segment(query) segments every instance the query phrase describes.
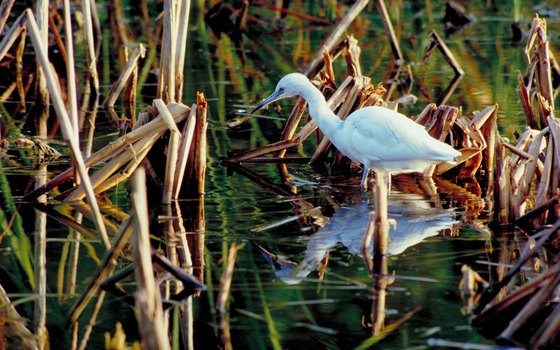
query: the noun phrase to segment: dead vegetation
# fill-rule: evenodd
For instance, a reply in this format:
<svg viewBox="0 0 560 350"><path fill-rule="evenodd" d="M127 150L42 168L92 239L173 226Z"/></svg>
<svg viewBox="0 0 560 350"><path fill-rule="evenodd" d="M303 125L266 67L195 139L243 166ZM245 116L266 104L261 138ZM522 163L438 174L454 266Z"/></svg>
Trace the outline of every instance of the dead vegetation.
<svg viewBox="0 0 560 350"><path fill-rule="evenodd" d="M119 79L114 82L102 105L107 110L115 129L121 136L91 155L92 138L100 97L97 59L102 38L95 1L82 1L83 29L87 44L86 86L82 96L78 96L72 31L73 19L69 0L49 8L48 1L38 1L35 14L30 8L23 11L7 30L0 44L0 60L14 60L21 68L26 33L30 36L37 59L37 75L31 74L24 85L23 71L18 69L15 81L3 94L3 100L16 93L21 103L18 109L23 110L33 82L44 109L37 121L38 140L47 136L49 107L48 101L52 102L56 113L57 124L71 150L71 165L50 180L38 181L36 188L24 195L42 215L48 215L77 231L73 247L77 253L81 238L98 235L107 251L95 275L71 311L66 326L73 329L75 348L86 348L105 296L104 289L122 296L123 290L117 283L134 271L136 284L132 297L138 311L137 317L144 348L161 349L169 347L167 314L162 306L175 302L182 302L205 287L194 275L201 279L201 258L204 242L194 235L187 239L179 208L171 205L181 196L200 199L205 188L207 103L203 94L199 92L196 103L189 107L181 103L187 27L190 1L165 1L159 82L156 97L147 112L136 115L136 92L140 62L147 54L143 44L137 44L131 54L124 48L125 64ZM152 199L158 192L160 203L166 210L167 233L161 238L166 242L168 258L154 255L151 241L145 167L153 185L149 189ZM132 177L132 212L126 213L112 206L104 194ZM113 22L115 33L124 47L132 44L122 19ZM48 52L48 33L52 33L65 66L54 68L58 58ZM45 262L37 267L38 282L35 292L45 300ZM85 328L80 333L78 321L85 309L96 296L96 301ZM200 200L196 213L192 216L198 233L204 230L204 211ZM14 1L2 1L0 27L4 26L7 17L12 11ZM126 103L128 117L120 118L113 109L115 102L122 97ZM63 203L79 213L75 218L52 208ZM69 291L76 285L77 258L68 276ZM182 322L189 324L193 308L180 307ZM82 216L96 223L95 233L82 223ZM38 241L36 255L44 258L46 246ZM82 130L87 139L85 151L79 149ZM119 1L113 1L115 16L122 14ZM20 40L14 56L5 54ZM49 335L42 333L39 340L43 347ZM44 316L36 328L46 330ZM132 243L132 258L127 257L126 248ZM36 310L46 316L45 304ZM129 265L121 271L115 272L119 264ZM193 335L184 333L185 342ZM164 167L153 166L163 161Z"/></svg>

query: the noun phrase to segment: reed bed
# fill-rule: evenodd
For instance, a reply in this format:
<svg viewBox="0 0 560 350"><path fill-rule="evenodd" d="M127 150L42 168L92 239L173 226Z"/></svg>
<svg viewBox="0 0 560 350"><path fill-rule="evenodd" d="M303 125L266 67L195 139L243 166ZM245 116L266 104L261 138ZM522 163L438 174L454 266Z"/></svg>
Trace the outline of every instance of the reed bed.
<svg viewBox="0 0 560 350"><path fill-rule="evenodd" d="M20 68L16 80L2 95L3 100L16 93L22 110L32 85L36 87L35 99L44 105L37 124L37 136L48 137L48 101L52 102L60 129L70 151L72 164L48 181L45 167L38 173L35 188L26 193L23 200L32 202L38 214L35 254L37 269L30 279L37 294L35 338L0 285L0 307L18 343L26 347L45 347L48 340L45 325L46 310L45 231L47 217L59 221L73 230L61 266L61 276L67 261L66 289L75 294L80 246L87 248L98 266L70 311L65 326L72 329L74 349L86 349L108 292L135 306L143 348L156 349L171 348L171 339L178 339L190 349L194 346L193 298L205 289L205 214L204 201L207 154L208 103L202 92L190 106L182 103L190 0L164 0L162 19L153 31L145 0L141 4L148 45L135 42L125 22L121 1L109 1L115 52L125 52L120 75L100 105L99 54L103 34L94 0L81 0L86 46L85 86L81 97L78 93L70 1L66 0L50 10L46 1L37 1L35 12L25 9L10 25L0 44L0 62L16 44L15 62L21 65L27 34L37 58L36 73L25 78ZM429 103L414 119L434 137L463 152L457 164L439 164L424 175L439 174L457 184L468 178L483 182L485 192L478 197L493 200L496 231L516 225L531 237L516 262L497 279L488 283L466 265L460 292L468 303L464 313L475 313L473 325L482 329L486 336L537 348L556 343L560 314L554 293L560 283L558 260L560 161L560 125L555 116L553 74L560 74L560 69L550 51L545 20L537 17L533 22L526 49L528 68L524 76L519 75L519 95L528 127L512 144L497 132L497 103L463 116L463 109L445 104L464 74L461 64L436 31L430 32L424 58L426 65L437 48L455 74L437 103ZM361 73L359 41L344 33L369 2L357 0L306 66L305 73L324 94L330 107L341 118L364 106L380 105L398 109L400 103L414 98L392 99L398 83L376 84ZM301 98L295 105L277 142L229 156L222 163L291 201L297 215L310 217L317 226L329 221L314 204L298 197L294 189L273 183L242 166L246 163L277 163L283 182L289 182L288 163L330 164L332 169L353 173L358 168L335 149L311 120L304 121L306 103ZM417 308L393 324L385 325L387 289L394 280L387 267L387 213L378 212L369 216L369 225L363 237L362 251L372 278L371 338L360 345L365 348L374 344L412 317ZM223 243L224 268L214 307L218 335L225 349L233 348L230 326L229 303L236 255L244 245ZM392 66L413 80L383 0L376 1L393 55ZM104 147L92 153L93 133L98 106L105 108L119 137ZM156 96L146 111L137 115L136 91L145 79L144 72L159 66ZM108 206L104 195L124 182L131 182L132 209L128 212ZM537 277L514 290L512 285L535 256L544 257ZM150 232L147 195L161 206L162 232ZM246 31L249 3L244 1L236 21L237 44L242 46L241 34ZM65 65L56 68L47 51L49 33L53 37ZM126 336L118 326L114 336L106 335L106 347L124 348ZM311 156L294 156L288 152L310 139L316 139ZM15 1L3 0L0 6L0 33L5 26ZM347 70L343 77L334 76L333 62L344 58ZM104 249L99 256L83 238L101 240ZM120 117L113 108L121 99L126 106L125 117ZM176 202L183 198L195 199L186 212ZM39 141L32 142L44 155L55 154ZM327 254L321 262L318 275L321 280L329 261ZM173 313L178 313L179 334L170 327ZM325 20L308 16L298 16L314 23L325 24ZM64 277L60 277L57 293L63 299ZM33 271L25 257L18 257L26 270ZM274 321L267 315L267 326L274 335ZM87 135L84 149L80 149L80 134ZM63 204L74 216L54 208ZM433 182L425 186L437 198ZM155 236L164 249L155 249ZM374 255L369 247L374 234ZM273 346L280 346L278 339L271 339Z"/></svg>
<svg viewBox="0 0 560 350"><path fill-rule="evenodd" d="M123 254L124 248L133 242L133 256L130 262L136 267L135 300L143 347L155 349L169 348L169 313L163 310L176 303L180 304L184 323L192 323L192 308L186 299L205 287L193 275L193 258L181 224L169 226L170 254L175 253L173 261L153 255L148 228L147 192L144 166L150 166L150 158L161 160L161 154L155 155L154 146L168 139L166 156L167 163L162 174L149 173L153 177L161 176L161 187L149 191L160 191L161 204L169 205L194 187L193 197L200 199L205 187L207 104L203 94L199 93L196 103L189 107L181 103L190 1L165 1L160 78L158 96L150 107L136 119L136 93L139 67L146 54L146 47L140 42L127 58L119 79L114 82L102 105L107 110L120 137L98 151L91 153L93 133L100 95L98 60L102 33L94 0L83 0L81 4L86 42L86 85L82 96L78 96L72 27L72 10L69 0L49 9L47 1L38 1L35 14L27 8L11 25L0 43L0 61L19 39L17 60L21 63L26 33L30 36L37 59L36 98L46 104L52 100L60 128L71 152L72 165L50 180L42 181L24 196L26 201L37 201L33 204L44 223L49 216L75 229L73 248L63 259L71 257L68 279L68 290L74 290L78 260L77 256L81 238L99 236L106 250L105 257L99 260L99 268L69 314L66 326L73 331L73 348L86 349L107 292L121 293L119 276L129 276L129 268L117 272L117 258ZM132 213L126 213L105 207L98 197L130 179L132 184ZM37 268L37 293L44 304L37 304L36 311L43 313L36 316L40 341L46 341L45 270ZM119 1L112 1L115 30L119 42L126 45L132 42L125 26ZM65 71L55 71L47 50L48 20L65 66ZM169 290L155 280L153 263L158 265L162 275L168 274L166 286L173 280L175 293L170 295ZM17 92L23 102L31 80L25 85L19 70L17 82L7 93ZM75 218L53 210L52 205L61 201L71 206L78 214ZM128 119L120 118L112 108L123 95L128 109ZM2 29L15 2L3 1L1 7L0 25ZM77 323L88 304L97 297L81 334ZM48 109L44 107L37 135L46 138ZM41 244L37 244L36 257L40 266L45 266L45 233ZM79 147L80 132L84 125L88 125L88 139L83 154ZM97 224L95 230L88 229L82 222L82 216ZM113 346L122 346L124 337L118 330ZM202 266L198 245L194 262ZM67 86L59 85L61 75L65 78ZM204 220L200 208L197 219ZM191 186L181 191L184 182ZM62 278L58 288L64 288ZM59 31L59 22L65 30ZM43 146L46 155L50 150ZM60 18L58 10L64 11Z"/></svg>

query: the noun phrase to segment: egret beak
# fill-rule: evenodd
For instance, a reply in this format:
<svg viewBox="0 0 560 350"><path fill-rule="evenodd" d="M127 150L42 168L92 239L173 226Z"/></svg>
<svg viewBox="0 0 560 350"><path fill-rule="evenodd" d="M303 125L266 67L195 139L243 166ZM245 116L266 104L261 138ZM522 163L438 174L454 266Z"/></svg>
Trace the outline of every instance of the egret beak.
<svg viewBox="0 0 560 350"><path fill-rule="evenodd" d="M264 100L254 108L251 112L251 114L252 114L261 109L267 105L278 100L282 99L284 96L280 93L276 91L273 93Z"/></svg>

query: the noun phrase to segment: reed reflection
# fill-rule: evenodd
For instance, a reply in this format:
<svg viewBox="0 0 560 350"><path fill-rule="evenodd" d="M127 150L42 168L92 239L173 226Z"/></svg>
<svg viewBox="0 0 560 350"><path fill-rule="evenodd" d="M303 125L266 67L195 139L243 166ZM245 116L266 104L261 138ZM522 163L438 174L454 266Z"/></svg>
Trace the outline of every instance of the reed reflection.
<svg viewBox="0 0 560 350"><path fill-rule="evenodd" d="M353 205L344 205L332 216L327 224L312 235L307 238L305 257L298 263L280 257L278 252L271 252L258 242L254 242L257 248L273 268L276 275L279 279L288 284L297 284L306 278L310 273L321 269L330 250L341 243L352 254L363 256L361 248L361 242L368 225L369 213L375 209L369 201L365 200ZM413 194L406 194L394 191L389 199L389 218L395 221L390 227L387 255L397 255L403 253L406 249L419 243L429 237L435 236L446 230L450 230L460 222L455 219L456 213L452 210L437 209L431 206L431 203L419 195Z"/></svg>

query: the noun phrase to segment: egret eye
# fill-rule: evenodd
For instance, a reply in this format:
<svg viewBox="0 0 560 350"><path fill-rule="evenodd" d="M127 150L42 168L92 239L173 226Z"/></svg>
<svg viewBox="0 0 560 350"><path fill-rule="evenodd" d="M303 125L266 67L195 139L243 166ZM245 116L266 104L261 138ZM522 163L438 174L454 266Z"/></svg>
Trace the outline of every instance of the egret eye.
<svg viewBox="0 0 560 350"><path fill-rule="evenodd" d="M282 87L281 86L278 90L279 93L282 94L284 93L285 89Z"/></svg>

